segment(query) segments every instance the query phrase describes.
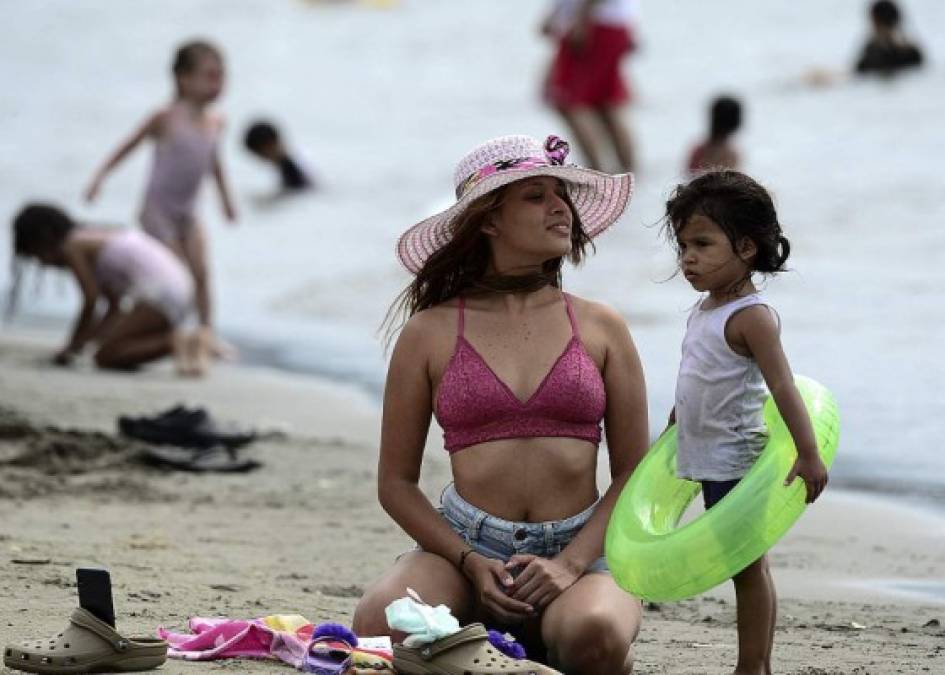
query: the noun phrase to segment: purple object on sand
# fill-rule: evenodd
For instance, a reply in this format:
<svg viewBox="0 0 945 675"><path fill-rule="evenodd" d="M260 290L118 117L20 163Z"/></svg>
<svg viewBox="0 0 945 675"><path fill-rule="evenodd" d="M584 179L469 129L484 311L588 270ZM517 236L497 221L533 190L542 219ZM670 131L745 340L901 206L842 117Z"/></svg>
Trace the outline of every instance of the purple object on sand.
<svg viewBox="0 0 945 675"><path fill-rule="evenodd" d="M304 660L301 666L301 671L321 675L339 675L345 671L350 664L350 650L358 644L358 639L355 633L342 624L332 623L323 623L315 627L312 634L312 639L308 646Z"/></svg>
<svg viewBox="0 0 945 675"><path fill-rule="evenodd" d="M500 651L511 658L522 660L526 658L526 653L522 645L505 634L499 631L492 629L487 630L489 642Z"/></svg>

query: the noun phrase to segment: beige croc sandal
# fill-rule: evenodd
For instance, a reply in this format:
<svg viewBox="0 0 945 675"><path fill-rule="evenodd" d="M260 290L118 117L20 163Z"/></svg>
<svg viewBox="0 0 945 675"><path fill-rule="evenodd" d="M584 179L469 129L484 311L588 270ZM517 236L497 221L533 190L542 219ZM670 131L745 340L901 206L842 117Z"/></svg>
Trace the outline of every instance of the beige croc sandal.
<svg viewBox="0 0 945 675"><path fill-rule="evenodd" d="M47 640L28 640L16 645L8 645L4 650L4 666L28 672L53 674L151 670L165 663L168 646L165 641L155 638L126 638L117 633L112 627L84 609L76 608L72 613L69 626L56 636Z"/></svg>
<svg viewBox="0 0 945 675"><path fill-rule="evenodd" d="M532 661L512 659L489 643L487 631L481 623L473 623L456 633L428 644L410 648L398 643L393 648L393 664L396 672L405 675L561 675L557 671Z"/></svg>

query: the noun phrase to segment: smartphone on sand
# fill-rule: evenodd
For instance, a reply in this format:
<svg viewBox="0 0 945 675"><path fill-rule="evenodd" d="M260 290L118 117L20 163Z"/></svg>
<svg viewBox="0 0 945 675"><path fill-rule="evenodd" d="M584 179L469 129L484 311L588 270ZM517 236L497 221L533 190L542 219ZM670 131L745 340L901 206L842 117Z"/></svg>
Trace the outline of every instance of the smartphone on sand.
<svg viewBox="0 0 945 675"><path fill-rule="evenodd" d="M103 569L87 568L77 568L76 575L79 599L79 606L114 628L115 622L109 571Z"/></svg>

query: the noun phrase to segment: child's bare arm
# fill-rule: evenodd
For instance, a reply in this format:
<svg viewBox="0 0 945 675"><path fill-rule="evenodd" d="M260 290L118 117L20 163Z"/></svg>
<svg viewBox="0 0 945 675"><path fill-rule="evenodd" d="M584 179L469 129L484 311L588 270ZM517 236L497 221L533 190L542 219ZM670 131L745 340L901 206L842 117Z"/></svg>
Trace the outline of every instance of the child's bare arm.
<svg viewBox="0 0 945 675"><path fill-rule="evenodd" d="M94 323L89 332L89 340L101 341L115 325L122 314L121 303L121 298L108 294L104 294L108 302L105 313Z"/></svg>
<svg viewBox="0 0 945 675"><path fill-rule="evenodd" d="M230 222L235 222L237 218L237 214L231 197L219 154L215 154L213 164L213 175L220 197L222 206L226 219Z"/></svg>
<svg viewBox="0 0 945 675"><path fill-rule="evenodd" d="M758 305L741 311L729 321L730 332L726 331L737 343L741 343L758 364L767 385L794 441L799 456L784 482L789 485L798 475L804 480L807 488L807 503L813 502L825 488L828 480L827 470L820 458L816 440L808 413L795 384L791 369L781 344L778 323L771 311L766 306Z"/></svg>
<svg viewBox="0 0 945 675"><path fill-rule="evenodd" d="M149 117L131 136L121 143L118 147L94 175L92 180L85 193L86 200L91 202L95 200L106 176L111 170L125 159L144 139L159 134L166 112L162 110Z"/></svg>
<svg viewBox="0 0 945 675"><path fill-rule="evenodd" d="M83 300L81 308L74 322L68 343L56 354L55 361L64 365L69 363L74 356L78 354L86 343L91 337L97 324L95 316L99 297L99 290L90 264L80 247L66 244L65 255L67 267L72 273L82 293Z"/></svg>

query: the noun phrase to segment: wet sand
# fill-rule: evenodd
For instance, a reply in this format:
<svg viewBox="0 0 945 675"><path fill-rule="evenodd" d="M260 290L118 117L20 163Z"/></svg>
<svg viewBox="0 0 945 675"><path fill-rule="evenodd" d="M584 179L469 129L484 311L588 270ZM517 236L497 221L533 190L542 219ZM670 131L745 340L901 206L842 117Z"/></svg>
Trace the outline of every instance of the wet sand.
<svg viewBox="0 0 945 675"><path fill-rule="evenodd" d="M55 345L45 336L6 332L0 346L0 641L58 633L75 603L74 567L97 564L111 569L119 629L128 634L151 634L160 625L180 630L190 615L220 615L243 618L273 613L301 613L313 621L348 621L361 591L411 543L384 514L374 498L379 412L374 402L360 392L320 380L236 365L219 366L205 381L179 380L165 364L134 375L102 374L83 364L73 370L56 369L43 360ZM945 521L939 516L867 496L831 490L770 554L781 603L774 657L775 672L811 675L943 672L945 661ZM133 459L141 446L116 436L115 421L120 414L150 414L181 402L204 406L220 419L271 432L248 449L264 466L247 474L187 474L146 467ZM637 673L729 674L736 647L734 595L725 585L694 600L648 607L637 647ZM162 672L292 672L289 667L269 662L233 661L201 664L168 662ZM448 478L448 465L432 431L422 477L425 491L434 497Z"/></svg>

